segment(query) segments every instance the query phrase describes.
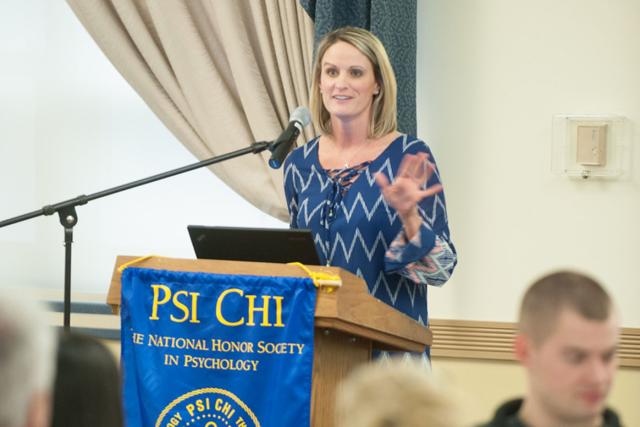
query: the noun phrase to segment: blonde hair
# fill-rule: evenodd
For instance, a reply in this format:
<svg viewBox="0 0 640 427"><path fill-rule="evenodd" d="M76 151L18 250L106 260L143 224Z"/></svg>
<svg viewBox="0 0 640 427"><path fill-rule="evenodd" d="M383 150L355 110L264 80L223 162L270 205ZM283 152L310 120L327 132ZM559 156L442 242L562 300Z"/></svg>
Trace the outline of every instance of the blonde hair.
<svg viewBox="0 0 640 427"><path fill-rule="evenodd" d="M343 27L326 34L319 43L314 64L310 98L310 109L314 126L326 135L332 135L332 130L330 116L324 105L320 91L320 81L322 69L322 60L327 50L336 43L341 41L350 44L367 57L373 66L375 78L379 86L379 93L374 96L371 120L368 132L368 136L372 138L379 138L397 129L397 108L396 104L397 90L396 80L394 72L384 47L378 38L369 31L354 27Z"/></svg>
<svg viewBox="0 0 640 427"><path fill-rule="evenodd" d="M364 365L355 370L339 387L336 405L336 427L459 427L458 411L449 395L450 390L445 390L433 378L429 368L423 361L409 359L391 359L391 360Z"/></svg>

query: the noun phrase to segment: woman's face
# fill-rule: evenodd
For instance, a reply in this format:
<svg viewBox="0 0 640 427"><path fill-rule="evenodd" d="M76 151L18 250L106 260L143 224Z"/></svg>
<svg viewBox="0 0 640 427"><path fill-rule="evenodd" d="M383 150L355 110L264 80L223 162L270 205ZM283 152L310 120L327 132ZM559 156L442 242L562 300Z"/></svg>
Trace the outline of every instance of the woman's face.
<svg viewBox="0 0 640 427"><path fill-rule="evenodd" d="M375 79L373 66L369 59L355 47L345 42L339 41L327 49L321 61L320 90L324 105L331 116L343 120L351 120L365 116L368 122L374 95L379 92L379 86Z"/></svg>

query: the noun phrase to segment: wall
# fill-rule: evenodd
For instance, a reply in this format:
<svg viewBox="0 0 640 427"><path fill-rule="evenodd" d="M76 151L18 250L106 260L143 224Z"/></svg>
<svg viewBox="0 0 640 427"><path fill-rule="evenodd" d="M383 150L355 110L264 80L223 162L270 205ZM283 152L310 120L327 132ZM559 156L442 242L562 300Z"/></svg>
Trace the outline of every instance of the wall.
<svg viewBox="0 0 640 427"><path fill-rule="evenodd" d="M633 0L602 0L528 1L494 0L472 1L419 0L418 5L418 101L419 133L432 144L443 175L453 236L461 261L451 281L443 288L430 292L431 317L441 318L514 321L518 302L525 287L543 272L566 267L586 271L605 283L622 309L624 326L640 327L640 313L636 304L640 299L638 249L640 242L640 187L638 137L634 134L630 161L633 173L627 180L582 182L555 175L550 172L551 128L553 114L622 114L636 127L640 117L640 26L640 2Z"/></svg>

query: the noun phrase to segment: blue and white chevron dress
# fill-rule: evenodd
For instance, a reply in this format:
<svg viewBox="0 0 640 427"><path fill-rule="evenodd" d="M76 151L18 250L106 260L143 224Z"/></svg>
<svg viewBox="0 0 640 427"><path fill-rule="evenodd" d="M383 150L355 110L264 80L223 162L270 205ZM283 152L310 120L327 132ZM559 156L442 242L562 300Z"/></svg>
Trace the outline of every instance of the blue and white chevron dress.
<svg viewBox="0 0 640 427"><path fill-rule="evenodd" d="M372 295L423 324L428 324L427 285L441 286L449 279L457 262L456 251L451 241L443 191L423 200L417 209L423 220L419 233L410 241L406 240L401 221L394 209L387 205L374 178L376 173L383 172L392 183L404 154L428 153L431 162L435 164L435 159L426 143L414 137L403 134L396 139L376 158L359 170L359 175L347 189L327 171L322 168L318 156L319 137L292 151L285 162L284 177L286 198L290 215L291 228L311 229L321 262L346 269L364 279ZM437 168L426 186L430 186L441 182Z"/></svg>

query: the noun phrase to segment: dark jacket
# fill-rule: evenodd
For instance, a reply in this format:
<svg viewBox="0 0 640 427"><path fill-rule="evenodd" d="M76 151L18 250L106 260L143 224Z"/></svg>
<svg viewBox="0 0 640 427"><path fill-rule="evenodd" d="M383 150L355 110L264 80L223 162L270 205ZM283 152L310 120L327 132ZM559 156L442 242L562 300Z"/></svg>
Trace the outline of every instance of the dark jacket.
<svg viewBox="0 0 640 427"><path fill-rule="evenodd" d="M528 426L519 419L518 414L523 401L522 399L516 399L507 402L500 406L496 411L492 420L487 423L483 424L477 427L526 427ZM602 427L622 427L620 420L616 413L609 409L606 409L604 415L604 422Z"/></svg>

